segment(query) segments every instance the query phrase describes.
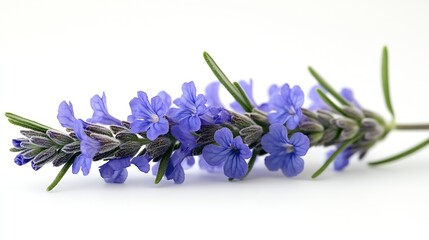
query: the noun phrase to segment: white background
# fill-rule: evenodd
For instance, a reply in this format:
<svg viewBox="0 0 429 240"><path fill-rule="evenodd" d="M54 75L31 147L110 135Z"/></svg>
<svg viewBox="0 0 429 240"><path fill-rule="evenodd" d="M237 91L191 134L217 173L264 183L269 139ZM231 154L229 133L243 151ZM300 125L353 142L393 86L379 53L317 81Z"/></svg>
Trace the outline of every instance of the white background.
<svg viewBox="0 0 429 240"><path fill-rule="evenodd" d="M216 80L202 58L202 51L208 51L232 80L254 78L256 101L265 102L267 86L274 83L299 84L306 92L315 82L306 69L310 64L339 89L344 86L352 87L361 104L386 116L380 85L380 67L381 49L386 43L390 49L391 91L398 122L429 122L427 91L429 84L427 68L429 61L429 1L234 1L9 1L0 1L0 112L10 111L58 128L56 113L59 102L69 100L73 102L77 117L86 119L92 115L89 98L106 91L110 113L124 120L130 112L128 103L138 90L144 90L151 96L164 89L178 98L182 82L194 80L201 93L207 83ZM19 128L11 126L3 116L0 120L0 239L161 239L165 238L238 239L290 239L300 237L335 239L393 238L428 239L429 209L429 151L425 150L400 162L373 169L354 159L350 167L340 174L329 169L316 181L309 177L325 160L325 149L312 149L306 157L306 169L300 176L290 179L265 170L261 160L249 178L241 182L228 182L224 177L209 175L197 170L188 172L183 186L164 181L155 187L152 175L143 175L135 169L130 170L128 181L123 185L108 185L99 177L96 163L88 177L68 174L51 194L43 191L59 170L49 166L35 173L29 166L19 167L13 163L14 154L8 152L11 139L19 136ZM424 139L429 132L394 133L370 152L366 160L376 159L395 153Z"/></svg>

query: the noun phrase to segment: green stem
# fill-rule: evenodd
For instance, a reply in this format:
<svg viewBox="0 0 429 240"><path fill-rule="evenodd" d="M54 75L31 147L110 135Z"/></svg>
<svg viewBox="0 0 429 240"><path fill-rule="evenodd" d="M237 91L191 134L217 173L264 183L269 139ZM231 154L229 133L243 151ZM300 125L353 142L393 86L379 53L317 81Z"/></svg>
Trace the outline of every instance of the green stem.
<svg viewBox="0 0 429 240"><path fill-rule="evenodd" d="M55 188L57 185L62 179L66 173L73 163L74 161L74 157L65 164L57 175L56 177L51 184L47 187L46 191L48 191L48 192Z"/></svg>
<svg viewBox="0 0 429 240"><path fill-rule="evenodd" d="M342 144L328 159L312 176L313 179L316 178L326 170L326 169L334 160L345 148L352 144L360 138L362 136L359 134L353 138L350 139Z"/></svg>
<svg viewBox="0 0 429 240"><path fill-rule="evenodd" d="M52 129L54 129L50 127L39 123L34 121L20 116L12 113L6 112L5 115L8 119L8 121L12 124L36 131L43 132L45 133L47 130Z"/></svg>
<svg viewBox="0 0 429 240"><path fill-rule="evenodd" d="M254 149L252 153L252 156L249 161L248 166L248 170L246 174L243 178L243 179L247 177L252 170L258 155L259 155L260 149Z"/></svg>
<svg viewBox="0 0 429 240"><path fill-rule="evenodd" d="M429 124L395 124L394 129L399 130L429 130Z"/></svg>
<svg viewBox="0 0 429 240"><path fill-rule="evenodd" d="M427 145L429 145L429 138L427 139L415 146L407 150L400 153L387 158L382 160L375 161L368 163L370 166L374 166L383 164L388 163L393 161L398 160L411 154L416 152L421 149L422 149Z"/></svg>

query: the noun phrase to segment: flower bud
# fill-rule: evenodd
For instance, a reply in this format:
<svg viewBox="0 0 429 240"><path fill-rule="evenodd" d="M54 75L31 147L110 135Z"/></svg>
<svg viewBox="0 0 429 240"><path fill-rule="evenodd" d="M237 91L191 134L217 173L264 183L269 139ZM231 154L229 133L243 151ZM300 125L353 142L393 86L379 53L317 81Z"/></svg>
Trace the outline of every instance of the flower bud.
<svg viewBox="0 0 429 240"><path fill-rule="evenodd" d="M315 145L319 144L320 140L323 138L324 134L323 132L313 132L315 133L311 133L306 136L309 138L310 142L311 145Z"/></svg>
<svg viewBox="0 0 429 240"><path fill-rule="evenodd" d="M356 135L359 131L360 130L359 127L355 126L348 126L350 127L343 128L343 129L340 134L339 140L342 141L348 140L356 136Z"/></svg>
<svg viewBox="0 0 429 240"><path fill-rule="evenodd" d="M91 133L95 133L112 137L113 136L111 130L103 126L99 125L88 125L85 130L90 131Z"/></svg>
<svg viewBox="0 0 429 240"><path fill-rule="evenodd" d="M33 161L34 165L40 168L41 167L47 163L52 161L53 160L54 160L55 155L57 152L56 146L55 148L54 146L44 150L34 157L32 161Z"/></svg>
<svg viewBox="0 0 429 240"><path fill-rule="evenodd" d="M333 117L330 112L323 110L317 110L317 119L324 127L328 127L332 124L330 122Z"/></svg>
<svg viewBox="0 0 429 240"><path fill-rule="evenodd" d="M349 117L353 119L360 120L364 118L364 116L363 112L359 109L355 107L346 106L348 107L342 107L343 112L345 113L347 117Z"/></svg>
<svg viewBox="0 0 429 240"><path fill-rule="evenodd" d="M65 145L61 150L66 153L75 153L80 151L80 142L78 141L76 141Z"/></svg>
<svg viewBox="0 0 429 240"><path fill-rule="evenodd" d="M53 162L53 166L58 167L64 164L70 160L73 155L74 154L68 154L64 152L60 152L56 154L54 160L51 162Z"/></svg>
<svg viewBox="0 0 429 240"><path fill-rule="evenodd" d="M46 148L48 148L54 145L54 144L55 143L48 138L39 136L35 136L31 138L30 141L32 143L39 147Z"/></svg>
<svg viewBox="0 0 429 240"><path fill-rule="evenodd" d="M159 137L152 142L147 145L146 150L150 157L152 158L156 158L160 156L166 152L170 146L171 144L171 140L168 138L163 137Z"/></svg>
<svg viewBox="0 0 429 240"><path fill-rule="evenodd" d="M68 135L64 134L63 133L56 130L48 130L46 133L49 138L56 143L60 145L64 145L70 143L74 141L73 138L69 137Z"/></svg>
<svg viewBox="0 0 429 240"><path fill-rule="evenodd" d="M228 111L231 116L231 122L232 124L240 129L248 127L252 125L255 125L255 123L251 118L241 114L235 113L237 112Z"/></svg>
<svg viewBox="0 0 429 240"><path fill-rule="evenodd" d="M299 124L299 128L301 131L310 132L322 132L324 129L324 127L320 124L314 121L304 121L306 122L302 122Z"/></svg>
<svg viewBox="0 0 429 240"><path fill-rule="evenodd" d="M114 156L117 158L133 157L140 149L142 145L141 144L141 143L133 141L128 141L130 142L126 142L120 145L119 146L119 150L115 152Z"/></svg>
<svg viewBox="0 0 429 240"><path fill-rule="evenodd" d="M301 110L304 116L305 116L312 119L317 119L317 114L315 112L311 111L310 110L305 108L301 108Z"/></svg>
<svg viewBox="0 0 429 240"><path fill-rule="evenodd" d="M321 144L325 145L329 145L336 137L338 133L338 129L335 127L331 127L327 129L325 129L324 134L321 140L320 141Z"/></svg>
<svg viewBox="0 0 429 240"><path fill-rule="evenodd" d="M261 139L263 132L263 130L261 126L257 125L253 125L248 127L247 127L240 130L239 133L242 136L244 143L249 145L258 141Z"/></svg>

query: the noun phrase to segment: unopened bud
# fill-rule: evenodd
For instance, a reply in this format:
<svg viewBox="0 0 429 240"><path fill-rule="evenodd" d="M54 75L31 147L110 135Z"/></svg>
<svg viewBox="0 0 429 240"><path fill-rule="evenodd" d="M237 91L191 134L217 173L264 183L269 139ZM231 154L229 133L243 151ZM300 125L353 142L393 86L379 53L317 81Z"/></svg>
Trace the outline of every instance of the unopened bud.
<svg viewBox="0 0 429 240"><path fill-rule="evenodd" d="M249 145L258 141L261 139L263 132L263 130L261 126L257 125L253 125L246 128L244 128L239 131L239 133L243 138L244 143Z"/></svg>

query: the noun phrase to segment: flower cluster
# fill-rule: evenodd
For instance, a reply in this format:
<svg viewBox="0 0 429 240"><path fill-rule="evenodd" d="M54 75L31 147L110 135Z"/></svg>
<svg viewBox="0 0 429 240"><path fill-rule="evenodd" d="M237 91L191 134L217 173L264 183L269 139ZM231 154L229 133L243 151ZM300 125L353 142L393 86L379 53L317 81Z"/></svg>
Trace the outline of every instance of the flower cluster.
<svg viewBox="0 0 429 240"><path fill-rule="evenodd" d="M185 182L185 170L195 165L195 158L199 157L198 166L210 173L222 173L230 179L244 179L250 173L258 158L263 157L266 168L270 171L280 171L287 177L294 177L303 172L305 164L304 157L311 146L331 146L335 149L328 152L328 158L323 165L312 177L318 177L333 161L335 170L342 171L348 164L351 157L357 154L361 159L373 145L385 137L392 128L378 115L362 107L355 98L351 90L346 87L338 93L310 67L310 72L320 84L311 89L309 96L311 103L308 109L304 107L305 94L299 86L292 86L286 83L281 86L273 85L268 89L269 101L258 104L253 97L253 81L230 82L209 55L205 53L206 61L220 81L208 85L204 94L198 93L193 81L182 84L182 95L173 101L170 95L163 91L150 98L144 91L138 91L137 96L131 99L129 103L131 113L124 122L109 113L105 94L95 96L89 101L93 111L92 117L84 120L75 116L72 103L64 101L60 103L57 116L59 123L68 131L62 132L25 118L10 113L6 114L10 122L27 129L21 131L23 137L11 140L14 147L10 150L18 153L14 160L17 165L24 165L30 162L34 170L38 170L48 163L52 163L56 167L65 165L49 190L54 187L71 166L72 174L88 175L94 162L103 162L98 169L101 177L108 183L124 183L128 176L127 168L133 165L141 172L146 173L152 172L156 177L154 183L158 183L164 178L178 184ZM219 87L221 83L237 101L230 104L231 109L227 109L219 97Z"/></svg>

